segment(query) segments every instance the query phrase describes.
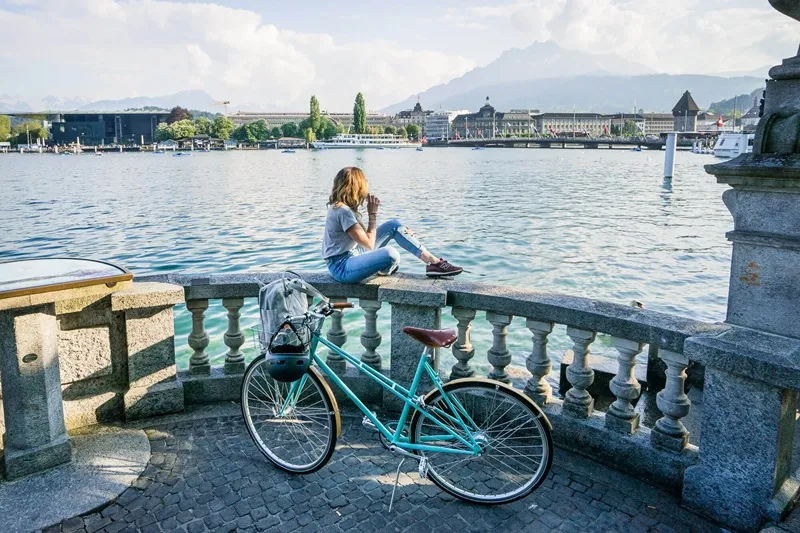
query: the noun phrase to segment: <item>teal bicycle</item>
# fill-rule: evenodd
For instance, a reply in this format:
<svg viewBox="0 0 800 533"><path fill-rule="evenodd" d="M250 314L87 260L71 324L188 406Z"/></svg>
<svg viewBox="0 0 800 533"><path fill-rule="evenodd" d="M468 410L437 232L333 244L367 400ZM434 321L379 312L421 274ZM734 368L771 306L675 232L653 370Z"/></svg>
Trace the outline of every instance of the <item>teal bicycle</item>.
<svg viewBox="0 0 800 533"><path fill-rule="evenodd" d="M301 378L292 382L277 381L271 377L263 353L249 365L244 376L241 393L241 407L248 431L261 452L277 467L292 473L311 473L323 467L333 454L337 439L341 434L341 421L338 406L328 382L333 382L364 414L363 424L379 433L382 443L392 453L418 461L420 476L429 479L446 492L466 501L484 504L503 504L522 498L534 491L546 478L552 464L553 448L550 422L538 406L527 396L501 382L472 378L442 382L430 363L434 349L450 346L456 339L456 330L428 330L405 327L404 332L425 345L409 389L405 388L327 340L321 334L324 319L338 309L353 307L351 303L332 303L311 285L299 279L288 281L292 288L319 299L305 314L286 318L296 328L308 328L311 365ZM382 423L316 353L320 345L335 353L403 402L402 412L396 421ZM429 377L435 387L424 396L416 394L423 376Z"/></svg>

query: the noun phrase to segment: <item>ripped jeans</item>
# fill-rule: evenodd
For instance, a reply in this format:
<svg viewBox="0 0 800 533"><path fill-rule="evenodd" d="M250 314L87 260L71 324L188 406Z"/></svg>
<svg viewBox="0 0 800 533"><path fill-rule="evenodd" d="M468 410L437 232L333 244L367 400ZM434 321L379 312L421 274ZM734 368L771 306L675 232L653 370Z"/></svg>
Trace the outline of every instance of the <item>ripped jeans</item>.
<svg viewBox="0 0 800 533"><path fill-rule="evenodd" d="M357 283L369 277L379 273L386 274L391 273L399 263L400 256L397 250L386 245L393 240L402 248L419 258L426 249L410 231L397 220L390 220L378 226L376 234L375 249L369 252L360 246L350 252L331 257L326 260L329 272L336 281L344 283Z"/></svg>

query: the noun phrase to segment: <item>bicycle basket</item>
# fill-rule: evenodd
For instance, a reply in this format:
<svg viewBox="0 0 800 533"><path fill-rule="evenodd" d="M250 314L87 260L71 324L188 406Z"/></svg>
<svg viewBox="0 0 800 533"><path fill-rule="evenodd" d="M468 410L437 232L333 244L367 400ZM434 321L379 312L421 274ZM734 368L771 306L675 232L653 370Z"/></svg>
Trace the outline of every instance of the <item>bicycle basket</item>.
<svg viewBox="0 0 800 533"><path fill-rule="evenodd" d="M280 279L263 286L259 292L259 302L261 325L259 336L262 351L265 355L267 369L273 378L280 381L295 381L305 373L310 363L309 345L311 336L310 331L302 318L292 323L291 317L302 317L308 308L306 295L287 286L284 279Z"/></svg>

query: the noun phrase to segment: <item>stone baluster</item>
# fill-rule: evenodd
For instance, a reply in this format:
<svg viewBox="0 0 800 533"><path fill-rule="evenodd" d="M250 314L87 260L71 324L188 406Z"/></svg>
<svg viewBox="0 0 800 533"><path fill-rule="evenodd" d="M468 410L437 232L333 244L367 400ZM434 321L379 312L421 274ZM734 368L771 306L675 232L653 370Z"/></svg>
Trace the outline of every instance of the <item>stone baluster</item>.
<svg viewBox="0 0 800 533"><path fill-rule="evenodd" d="M471 309L453 307L452 314L458 321L458 337L456 341L452 346L452 352L457 361L451 370L450 379L452 380L461 378L472 377L475 373L469 363L474 356L474 348L471 344L470 339L471 321L476 317L476 311Z"/></svg>
<svg viewBox="0 0 800 533"><path fill-rule="evenodd" d="M667 364L666 375L666 385L657 395L657 406L664 416L657 421L651 433L651 438L654 445L663 448L676 451L680 451L687 445L689 433L681 421L683 417L687 416L690 410L691 403L684 390L686 375L685 371L689 363L688 357L662 348L659 352L659 357Z"/></svg>
<svg viewBox="0 0 800 533"><path fill-rule="evenodd" d="M228 328L224 336L224 343L229 349L225 356L224 373L240 373L244 372L245 366L243 353L240 349L245 340L244 335L240 328L240 311L244 304L244 298L223 298L222 303L223 307L227 310L228 324Z"/></svg>
<svg viewBox="0 0 800 533"><path fill-rule="evenodd" d="M339 347L343 346L347 339L347 332L344 328L342 323L343 313L341 310L335 310L331 316L331 325L326 336L327 340ZM337 373L344 373L346 366L344 358L333 352L329 351L326 361L330 368ZM347 298L330 298L331 303L342 302L346 302Z"/></svg>
<svg viewBox="0 0 800 533"><path fill-rule="evenodd" d="M553 330L553 322L544 322L527 319L526 326L532 333L533 348L526 360L526 367L531 372L532 376L525 385L525 391L527 395L540 405L546 405L552 397L552 388L546 379L552 368L552 363L547 353L547 337Z"/></svg>
<svg viewBox="0 0 800 533"><path fill-rule="evenodd" d="M513 316L491 312L487 312L486 316L487 320L493 325L493 341L492 346L488 351L487 358L492 367L488 377L492 379L506 383L510 383L510 379L505 371L505 367L511 363L511 354L507 348L506 338L507 336L507 327L511 322Z"/></svg>
<svg viewBox="0 0 800 533"><path fill-rule="evenodd" d="M190 300L186 302L186 306L192 315L192 330L188 338L188 344L195 351L190 359L190 374L210 374L210 366L209 357L205 350L209 344L209 338L204 327L204 315L209 306L208 299L202 299L200 300Z"/></svg>
<svg viewBox="0 0 800 533"><path fill-rule="evenodd" d="M377 313L381 306L381 302L376 300L359 299L359 305L364 309L365 323L365 328L360 337L361 343L365 350L360 357L362 362L377 370L381 370L381 357L376 351L383 339L377 329Z"/></svg>
<svg viewBox="0 0 800 533"><path fill-rule="evenodd" d="M609 385L616 398L606 413L605 422L606 427L627 434L633 434L638 430L640 423L640 415L635 412L632 402L638 398L642 389L635 375L636 356L642 351L643 343L620 338L612 337L612 344L618 352L618 368L617 373Z"/></svg>
<svg viewBox="0 0 800 533"><path fill-rule="evenodd" d="M595 340L596 332L567 327L567 334L573 342L573 360L567 369L567 379L572 386L566 393L563 406L564 412L577 418L588 418L593 410L594 400L587 389L594 382L594 372L589 365L589 345Z"/></svg>

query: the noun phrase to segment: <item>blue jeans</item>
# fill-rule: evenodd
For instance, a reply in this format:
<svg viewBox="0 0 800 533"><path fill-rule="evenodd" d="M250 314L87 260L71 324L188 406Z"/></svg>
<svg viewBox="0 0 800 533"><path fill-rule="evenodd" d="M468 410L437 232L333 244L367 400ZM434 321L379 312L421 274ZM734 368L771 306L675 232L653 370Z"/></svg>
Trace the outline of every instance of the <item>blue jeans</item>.
<svg viewBox="0 0 800 533"><path fill-rule="evenodd" d="M387 274L392 272L401 259L397 250L386 246L392 239L402 248L419 258L425 250L422 244L397 220L390 220L378 226L376 234L376 250L368 251L359 246L353 251L326 259L329 272L336 281L344 283L357 283L369 277L379 273Z"/></svg>

